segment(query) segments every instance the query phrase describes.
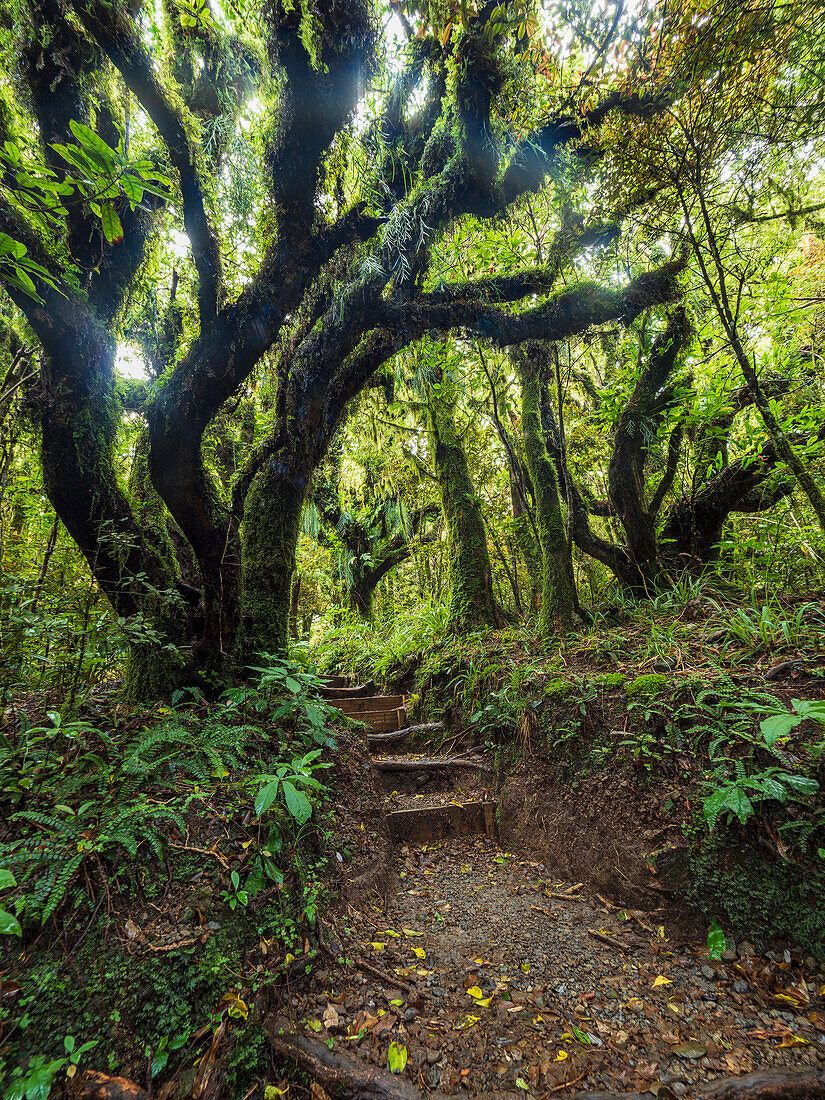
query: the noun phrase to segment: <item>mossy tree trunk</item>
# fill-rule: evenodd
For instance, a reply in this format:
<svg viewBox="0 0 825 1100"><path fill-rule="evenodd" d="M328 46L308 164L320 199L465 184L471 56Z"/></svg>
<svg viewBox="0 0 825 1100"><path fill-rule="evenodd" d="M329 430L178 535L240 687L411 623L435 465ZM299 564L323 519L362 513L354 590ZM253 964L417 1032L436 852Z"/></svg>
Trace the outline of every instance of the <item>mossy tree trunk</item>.
<svg viewBox="0 0 825 1100"><path fill-rule="evenodd" d="M563 514L556 472L548 454L541 422L541 411L544 358L539 349L528 346L516 356L521 385L522 427L525 455L535 497L535 519L541 552L541 601L538 624L540 637L547 640L568 630L573 621L577 601L573 579L570 544Z"/></svg>
<svg viewBox="0 0 825 1100"><path fill-rule="evenodd" d="M305 499L307 478L293 467L266 461L253 481L247 496L241 532L243 555L243 607L242 654L245 663L254 663L264 654L284 655L288 651L292 590L302 509Z"/></svg>
<svg viewBox="0 0 825 1100"><path fill-rule="evenodd" d="M173 550L161 527L149 520L150 514L121 487L115 463L115 438L122 411L115 384L114 348L110 338L88 315L83 316L67 301L62 307L75 326L70 339L62 332L59 366L55 366L57 350L45 358L41 378L42 392L55 394L41 419L41 455L45 489L54 509L83 554L102 591L110 603L130 644L124 690L130 699L142 701L165 695L190 675L183 650L189 639L194 602L182 586ZM137 457L145 463L145 448Z"/></svg>
<svg viewBox="0 0 825 1100"><path fill-rule="evenodd" d="M440 366L432 367L425 385L428 435L448 536L449 621L456 630L468 630L481 627L501 625L502 619L493 595L491 565L481 508L469 472L466 454L455 422L455 396L451 383Z"/></svg>

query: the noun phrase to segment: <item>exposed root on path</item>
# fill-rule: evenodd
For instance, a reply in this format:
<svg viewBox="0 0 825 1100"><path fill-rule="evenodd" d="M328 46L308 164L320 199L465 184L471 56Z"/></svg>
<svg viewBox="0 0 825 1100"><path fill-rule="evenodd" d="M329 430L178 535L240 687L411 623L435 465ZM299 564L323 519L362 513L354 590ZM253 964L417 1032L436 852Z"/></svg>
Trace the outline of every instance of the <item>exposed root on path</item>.
<svg viewBox="0 0 825 1100"><path fill-rule="evenodd" d="M443 1094L436 1092L423 1093L410 1082L365 1063L343 1051L329 1049L325 1042L305 1036L290 1034L279 1034L275 1028L268 1036L274 1058L281 1063L294 1065L320 1085L332 1100L424 1100L425 1096L433 1100L440 1100Z"/></svg>
<svg viewBox="0 0 825 1100"><path fill-rule="evenodd" d="M776 1071L756 1073L721 1079L697 1090L695 1094L696 1100L823 1100L825 1096L825 1069L804 1073ZM624 1093L588 1092L575 1094L570 1100L650 1100L650 1093Z"/></svg>

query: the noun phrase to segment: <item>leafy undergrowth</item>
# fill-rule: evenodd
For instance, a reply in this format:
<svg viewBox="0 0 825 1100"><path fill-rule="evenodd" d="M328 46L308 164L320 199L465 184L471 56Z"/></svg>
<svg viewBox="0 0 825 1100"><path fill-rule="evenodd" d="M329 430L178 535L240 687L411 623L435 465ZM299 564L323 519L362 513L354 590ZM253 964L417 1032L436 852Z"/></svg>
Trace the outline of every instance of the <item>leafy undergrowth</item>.
<svg viewBox="0 0 825 1100"><path fill-rule="evenodd" d="M679 853L665 874L678 899L709 920L717 918L739 936L766 939L777 935L804 943L825 958L825 682L822 665L825 636L825 607L821 599L736 602L735 597L696 583L643 605L621 602L601 610L594 625L572 633L560 648L547 652L525 628L434 639L420 656L405 655L394 664L370 664L368 651L350 655L350 666L410 691L412 721L446 718L445 746L453 745L459 733L487 747L502 780L523 775L539 805L548 797L595 835L603 823L621 816L623 829L642 835L636 825L644 819L650 836L668 833ZM569 829L569 844L581 845L578 874L585 875L595 859L584 829ZM655 869L656 855L652 841L644 853L640 839L641 864ZM528 800L521 800L516 816L530 814Z"/></svg>
<svg viewBox="0 0 825 1100"><path fill-rule="evenodd" d="M236 688L211 706L197 695L149 714L122 710L102 691L77 719L32 713L32 698L7 711L0 761L0 918L6 962L0 977L0 1094L9 1097L46 1097L54 1078L78 1064L156 1084L177 1072L221 1075L229 1095L242 1095L244 1082L265 1069L260 1017L279 996L285 979L311 967L318 910L340 866L351 862L361 838L342 835L340 811L333 825L329 785L337 750L350 757L364 751L353 734L331 729L341 716L317 696L318 679L294 664L271 662L254 688Z"/></svg>

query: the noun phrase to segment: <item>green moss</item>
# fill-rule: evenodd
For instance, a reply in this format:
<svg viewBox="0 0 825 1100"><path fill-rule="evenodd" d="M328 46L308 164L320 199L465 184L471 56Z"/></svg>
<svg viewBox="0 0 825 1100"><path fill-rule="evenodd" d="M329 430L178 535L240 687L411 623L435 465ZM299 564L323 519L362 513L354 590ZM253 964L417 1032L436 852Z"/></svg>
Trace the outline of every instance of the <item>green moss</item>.
<svg viewBox="0 0 825 1100"><path fill-rule="evenodd" d="M668 681L666 676L662 674L647 674L638 676L635 680L625 683L625 691L628 696L647 695L656 695L662 692L666 688Z"/></svg>
<svg viewBox="0 0 825 1100"><path fill-rule="evenodd" d="M609 673L593 681L593 686L601 690L608 690L620 687L626 683L626 677L619 673Z"/></svg>
<svg viewBox="0 0 825 1100"><path fill-rule="evenodd" d="M284 477L267 462L256 477L248 494L241 532L243 551L243 607L249 618L243 629L242 658L245 663L253 661L262 653L285 654L288 647L288 633L292 586L304 493L297 485L298 478Z"/></svg>
<svg viewBox="0 0 825 1100"><path fill-rule="evenodd" d="M526 460L536 497L536 523L541 553L541 587L542 595L538 626L539 637L547 641L568 629L572 623L575 605L575 594L569 570L567 533L561 507L557 478L548 454L541 426L541 381L538 365L525 356L519 362L521 382L522 414L522 427Z"/></svg>
<svg viewBox="0 0 825 1100"><path fill-rule="evenodd" d="M492 590L492 573L482 512L470 475L466 455L453 418L455 397L452 384L442 378L440 366L434 373L438 379L427 386L427 406L430 441L449 541L449 618L452 626L463 631L495 625L498 617Z"/></svg>
<svg viewBox="0 0 825 1100"><path fill-rule="evenodd" d="M731 831L698 838L688 853L685 900L708 920L717 919L738 938L746 938L759 946L772 937L785 937L802 946L818 958L825 959L825 874L813 866L768 857L763 849L751 841L744 843L738 835Z"/></svg>
<svg viewBox="0 0 825 1100"><path fill-rule="evenodd" d="M559 679L555 679L546 683L543 690L545 696L552 699L563 699L568 697L574 692L575 684L567 680Z"/></svg>

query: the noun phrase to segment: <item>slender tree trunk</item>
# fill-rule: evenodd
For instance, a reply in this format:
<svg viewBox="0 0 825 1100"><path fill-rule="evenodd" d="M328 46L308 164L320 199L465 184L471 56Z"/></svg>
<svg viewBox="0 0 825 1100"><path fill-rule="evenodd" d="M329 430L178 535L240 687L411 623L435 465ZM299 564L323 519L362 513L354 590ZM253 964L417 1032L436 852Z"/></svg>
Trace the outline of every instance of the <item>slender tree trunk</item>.
<svg viewBox="0 0 825 1100"><path fill-rule="evenodd" d="M368 573L353 579L353 583L347 590L347 602L351 610L364 620L371 623L374 618L374 595L378 580L373 581Z"/></svg>
<svg viewBox="0 0 825 1100"><path fill-rule="evenodd" d="M443 383L437 383L438 389L428 384L426 396L429 436L433 460L447 529L449 552L448 575L449 597L449 619L454 628L464 630L500 624L500 616L494 600L492 585L492 571L481 509L469 473L466 455L456 429L453 402Z"/></svg>
<svg viewBox="0 0 825 1100"><path fill-rule="evenodd" d="M754 403L780 457L793 474L812 507L821 528L825 533L825 495L801 459L776 418L759 381L758 375L743 344L739 331L738 318L739 309L731 306L724 264L705 198L703 180L698 174L694 185L707 237L707 243L716 277L715 282L704 256L702 247L694 232L690 211L683 189L677 186L690 240L704 281L735 355L745 381L753 397Z"/></svg>
<svg viewBox="0 0 825 1100"><path fill-rule="evenodd" d="M518 357L521 386L522 408L522 424L526 460L533 486L536 509L536 520L542 556L542 595L538 626L540 636L547 640L569 629L573 621L576 603L569 553L569 542L562 512L558 481L546 448L541 423L541 376L538 362L527 353Z"/></svg>

